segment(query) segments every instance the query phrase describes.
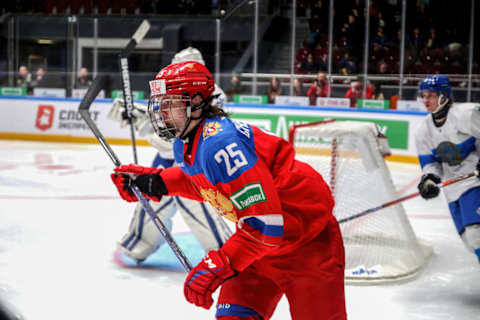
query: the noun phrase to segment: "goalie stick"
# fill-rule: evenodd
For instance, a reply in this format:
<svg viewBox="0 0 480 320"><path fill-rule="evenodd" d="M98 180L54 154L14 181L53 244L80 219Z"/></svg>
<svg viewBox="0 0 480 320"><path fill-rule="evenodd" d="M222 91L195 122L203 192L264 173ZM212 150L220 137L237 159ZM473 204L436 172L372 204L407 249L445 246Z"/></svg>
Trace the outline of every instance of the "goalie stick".
<svg viewBox="0 0 480 320"><path fill-rule="evenodd" d="M104 86L106 78L103 76L98 76L88 89L86 94L80 103L79 108L79 113L91 130L114 164L117 167L121 165L120 161L105 139L95 123L90 116L89 109L93 101ZM186 271L189 272L192 268L192 266L173 238L168 230L160 219L156 215L153 209L136 186L130 186L131 191L133 192L151 219L153 223L170 247Z"/></svg>
<svg viewBox="0 0 480 320"><path fill-rule="evenodd" d="M138 28L130 40L127 45L120 53L118 57L121 74L121 78L122 82L124 103L126 110L126 114L130 128L131 137L133 153L134 163L138 165L138 161L136 147L135 130L132 122L133 114L133 100L131 87L131 83L129 73L128 56L134 49L143 39L150 28L150 24L147 19L143 21Z"/></svg>
<svg viewBox="0 0 480 320"><path fill-rule="evenodd" d="M349 217L338 220L338 223L341 224L355 219L377 211L382 209L399 203L406 200L419 196L421 192L416 192L385 203L376 207L368 209L362 212L353 215ZM476 169L474 172L458 177L445 181L437 185L440 189L447 186L469 178L475 176L479 177L479 173Z"/></svg>

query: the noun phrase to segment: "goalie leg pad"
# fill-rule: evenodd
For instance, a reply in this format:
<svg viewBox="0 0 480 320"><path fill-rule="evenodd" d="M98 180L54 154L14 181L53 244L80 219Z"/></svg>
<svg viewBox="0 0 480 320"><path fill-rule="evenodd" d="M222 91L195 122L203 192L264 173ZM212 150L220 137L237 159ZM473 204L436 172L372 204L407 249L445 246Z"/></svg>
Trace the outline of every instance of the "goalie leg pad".
<svg viewBox="0 0 480 320"><path fill-rule="evenodd" d="M206 252L213 250L218 250L232 234L231 231L221 216L208 204L186 199L175 197L178 209L182 215L183 219L202 246Z"/></svg>
<svg viewBox="0 0 480 320"><path fill-rule="evenodd" d="M153 222L140 204L138 204L135 209L133 218L130 223L129 230L122 238L118 244L121 250L128 256L139 261L143 261L151 254L157 250L165 241ZM150 201L150 204L159 218L160 218L169 231L171 232L172 228L172 219L176 211L174 199L170 197L164 197L161 202L156 202Z"/></svg>

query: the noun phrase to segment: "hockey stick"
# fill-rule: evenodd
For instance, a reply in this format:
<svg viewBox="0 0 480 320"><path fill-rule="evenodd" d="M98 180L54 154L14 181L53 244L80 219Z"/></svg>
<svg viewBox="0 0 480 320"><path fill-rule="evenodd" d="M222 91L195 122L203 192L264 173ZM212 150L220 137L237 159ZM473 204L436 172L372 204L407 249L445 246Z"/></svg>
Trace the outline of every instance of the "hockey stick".
<svg viewBox="0 0 480 320"><path fill-rule="evenodd" d="M143 21L134 34L128 43L126 47L122 50L118 56L122 82L124 103L126 110L126 114L130 127L131 138L133 151L134 163L138 165L138 161L136 147L135 130L132 122L133 114L133 100L132 96L131 83L129 73L128 59L128 55L133 51L137 44L141 42L150 28L150 24L147 19Z"/></svg>
<svg viewBox="0 0 480 320"><path fill-rule="evenodd" d="M112 161L116 167L121 165L120 161L105 139L95 123L90 116L89 109L93 101L105 84L105 77L99 76L94 81L87 91L79 106L79 112L82 117L89 127ZM130 186L131 190L135 195L151 219L153 223L170 247L186 271L189 272L192 268L190 263L173 238L168 230L160 219L156 215L153 209L136 186Z"/></svg>
<svg viewBox="0 0 480 320"><path fill-rule="evenodd" d="M382 209L399 203L406 200L419 196L421 192L416 192L385 203L376 207L368 209L362 212L353 215L349 217L338 220L338 223L341 224L355 219L377 211ZM440 189L447 186L469 178L475 176L479 177L479 173L476 169L474 172L455 178L445 181L437 185Z"/></svg>

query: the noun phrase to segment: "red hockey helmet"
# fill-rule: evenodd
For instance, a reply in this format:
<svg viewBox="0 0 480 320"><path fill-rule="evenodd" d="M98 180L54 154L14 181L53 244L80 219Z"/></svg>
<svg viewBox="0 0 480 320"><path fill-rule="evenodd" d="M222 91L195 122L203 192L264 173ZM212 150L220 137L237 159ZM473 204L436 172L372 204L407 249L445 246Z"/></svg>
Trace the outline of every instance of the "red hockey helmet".
<svg viewBox="0 0 480 320"><path fill-rule="evenodd" d="M213 78L209 70L203 65L194 61L188 61L170 65L162 69L155 77L154 81L161 80L165 81L165 94L176 95L187 95L191 100L195 95L200 94L204 100L211 96L214 91L214 83ZM158 93L152 91L152 95L157 94Z"/></svg>
<svg viewBox="0 0 480 320"><path fill-rule="evenodd" d="M155 131L160 137L166 140L170 140L176 137L183 137L186 130L192 119L191 113L196 110L201 109L208 105L212 98L212 94L214 91L214 83L212 75L204 65L194 61L188 61L169 65L162 69L150 83L151 94L148 109L150 118Z"/></svg>

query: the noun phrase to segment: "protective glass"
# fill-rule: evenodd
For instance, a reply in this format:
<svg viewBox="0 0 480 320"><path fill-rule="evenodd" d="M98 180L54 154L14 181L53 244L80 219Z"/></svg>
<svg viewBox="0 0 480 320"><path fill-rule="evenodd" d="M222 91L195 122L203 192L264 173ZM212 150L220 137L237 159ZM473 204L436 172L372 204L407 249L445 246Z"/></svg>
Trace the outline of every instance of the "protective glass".
<svg viewBox="0 0 480 320"><path fill-rule="evenodd" d="M150 98L148 108L148 113L154 130L159 137L167 141L171 141L182 133L185 129L187 122L190 117L190 98L180 95L155 95Z"/></svg>

